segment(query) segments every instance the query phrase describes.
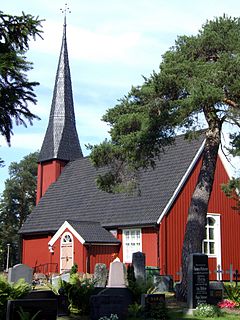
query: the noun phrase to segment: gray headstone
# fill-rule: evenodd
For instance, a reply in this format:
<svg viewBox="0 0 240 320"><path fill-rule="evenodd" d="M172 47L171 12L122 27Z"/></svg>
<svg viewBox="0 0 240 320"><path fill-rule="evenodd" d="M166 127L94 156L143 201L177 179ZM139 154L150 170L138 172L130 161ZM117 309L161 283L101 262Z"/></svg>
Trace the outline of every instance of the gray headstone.
<svg viewBox="0 0 240 320"><path fill-rule="evenodd" d="M119 258L116 258L110 265L109 275L108 279L108 283L107 287L125 288L126 286L125 281L124 270L124 266L122 262L120 262Z"/></svg>
<svg viewBox="0 0 240 320"><path fill-rule="evenodd" d="M187 304L189 309L195 309L198 304L204 304L208 303L209 289L209 277L208 260L208 256L204 254L192 254L189 256L188 279L188 291Z"/></svg>
<svg viewBox="0 0 240 320"><path fill-rule="evenodd" d="M54 288L59 288L60 283L60 279L66 282L69 282L70 278L70 273L63 273L65 274L54 276L52 277L51 282L51 283Z"/></svg>
<svg viewBox="0 0 240 320"><path fill-rule="evenodd" d="M223 283L219 281L215 282L210 282L209 285L209 300L208 302L215 305L221 301L223 300L224 288Z"/></svg>
<svg viewBox="0 0 240 320"><path fill-rule="evenodd" d="M8 281L11 282L16 282L20 279L24 279L27 283L32 284L33 276L33 269L28 266L24 264L18 264L9 269L8 274Z"/></svg>
<svg viewBox="0 0 240 320"><path fill-rule="evenodd" d="M108 271L106 265L102 263L97 263L95 266L94 271L94 275L95 285L93 286L98 287L105 287L107 282Z"/></svg>
<svg viewBox="0 0 240 320"><path fill-rule="evenodd" d="M153 278L153 282L154 286L158 292L172 292L173 290L173 277L169 275L154 275Z"/></svg>
<svg viewBox="0 0 240 320"><path fill-rule="evenodd" d="M136 280L141 280L139 279L145 280L145 254L141 252L135 252L137 253L133 253L132 258L132 264L134 268L134 273Z"/></svg>

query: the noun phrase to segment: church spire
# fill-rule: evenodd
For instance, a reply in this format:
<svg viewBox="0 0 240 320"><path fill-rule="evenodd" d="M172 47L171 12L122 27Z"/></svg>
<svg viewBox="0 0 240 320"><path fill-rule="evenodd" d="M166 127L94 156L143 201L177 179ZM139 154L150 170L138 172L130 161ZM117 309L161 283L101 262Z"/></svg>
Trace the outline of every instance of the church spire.
<svg viewBox="0 0 240 320"><path fill-rule="evenodd" d="M71 79L68 56L66 33L66 13L65 11L64 20L62 43L56 77L51 109L48 126L39 156L39 162L42 162L55 159L66 161L74 160L83 156L78 137L75 121L74 107L73 100Z"/></svg>

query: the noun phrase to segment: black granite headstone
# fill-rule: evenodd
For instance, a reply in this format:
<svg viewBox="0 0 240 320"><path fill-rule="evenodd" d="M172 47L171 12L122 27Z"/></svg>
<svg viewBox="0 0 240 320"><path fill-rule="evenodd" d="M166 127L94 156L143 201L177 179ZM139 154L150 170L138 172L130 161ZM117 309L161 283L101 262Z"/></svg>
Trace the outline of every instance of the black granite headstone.
<svg viewBox="0 0 240 320"><path fill-rule="evenodd" d="M209 291L209 277L208 260L208 256L203 254L191 254L189 258L188 275L188 296L187 303L189 309L193 309L197 307L198 304L208 303Z"/></svg>

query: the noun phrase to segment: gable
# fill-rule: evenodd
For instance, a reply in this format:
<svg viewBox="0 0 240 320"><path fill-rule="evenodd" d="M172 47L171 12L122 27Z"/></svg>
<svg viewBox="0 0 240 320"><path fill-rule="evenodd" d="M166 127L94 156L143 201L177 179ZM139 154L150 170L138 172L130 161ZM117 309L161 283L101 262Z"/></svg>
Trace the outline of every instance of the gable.
<svg viewBox="0 0 240 320"><path fill-rule="evenodd" d="M95 244L99 243L104 244L118 244L121 242L115 238L111 233L102 227L99 223L86 221L73 221L69 220L71 221L65 221L62 225L54 235L48 244L52 247L53 245L66 230L66 229L72 233L79 241L82 244L86 244L88 243Z"/></svg>

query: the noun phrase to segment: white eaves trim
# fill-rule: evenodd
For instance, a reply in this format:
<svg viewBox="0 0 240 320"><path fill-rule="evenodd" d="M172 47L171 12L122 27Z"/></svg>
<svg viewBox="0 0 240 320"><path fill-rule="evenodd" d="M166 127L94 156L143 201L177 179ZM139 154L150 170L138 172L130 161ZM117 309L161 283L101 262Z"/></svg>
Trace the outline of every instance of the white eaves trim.
<svg viewBox="0 0 240 320"><path fill-rule="evenodd" d="M157 224L160 224L162 220L165 215L169 210L171 206L175 200L182 188L184 184L187 180L189 176L200 157L202 153L204 148L205 140L204 140L201 146L195 156L192 162L185 173L176 189L169 201L161 214L157 222Z"/></svg>
<svg viewBox="0 0 240 320"><path fill-rule="evenodd" d="M68 229L83 245L85 242L85 241L78 233L69 223L68 221L65 221L62 225L54 235L50 241L48 243L49 247L52 247L54 244L56 242L66 229Z"/></svg>
<svg viewBox="0 0 240 320"><path fill-rule="evenodd" d="M228 161L221 148L219 148L219 150L218 154L220 158L226 172L229 178L230 179L231 179L233 175L232 174L231 170L230 169L230 165L231 165Z"/></svg>

